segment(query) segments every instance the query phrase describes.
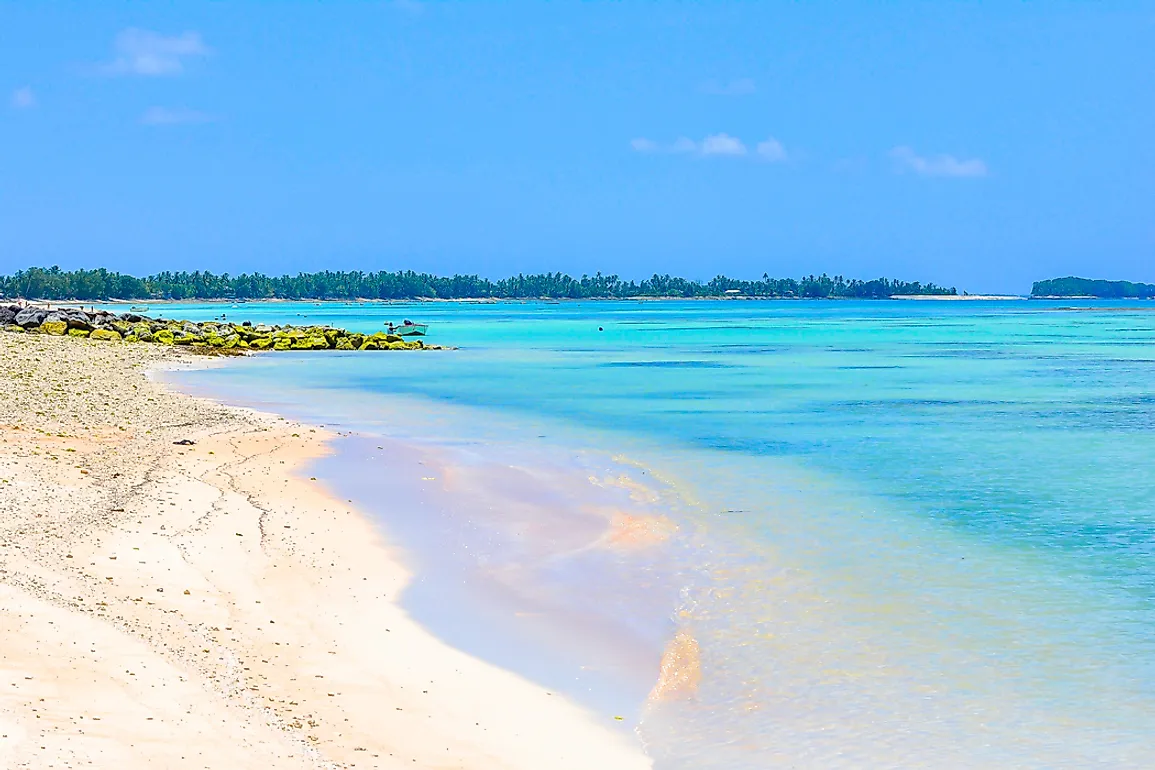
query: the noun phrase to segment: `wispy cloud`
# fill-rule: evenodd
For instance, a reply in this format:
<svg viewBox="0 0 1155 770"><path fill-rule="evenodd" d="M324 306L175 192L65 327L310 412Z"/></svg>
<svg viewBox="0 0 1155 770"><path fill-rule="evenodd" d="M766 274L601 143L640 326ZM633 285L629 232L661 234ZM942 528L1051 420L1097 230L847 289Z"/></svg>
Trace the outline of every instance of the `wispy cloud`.
<svg viewBox="0 0 1155 770"><path fill-rule="evenodd" d="M202 112L185 108L152 107L145 111L140 120L144 125L161 126L167 126L185 124L196 124L212 122L216 120L215 116Z"/></svg>
<svg viewBox="0 0 1155 770"><path fill-rule="evenodd" d="M960 159L948 154L929 156L921 156L909 147L900 146L893 149L890 154L900 171L910 171L923 176L952 177L985 177L988 173L988 167L984 161L976 158L968 159Z"/></svg>
<svg viewBox="0 0 1155 770"><path fill-rule="evenodd" d="M99 68L101 74L112 75L169 76L182 74L188 60L209 55L212 51L204 43L199 33L191 31L169 36L141 29L129 28L118 34L115 43L115 60Z"/></svg>
<svg viewBox="0 0 1155 770"><path fill-rule="evenodd" d="M630 143L633 150L642 153L658 153L681 154L698 152L699 148L698 143L686 137L681 137L671 142L664 143L645 138L634 138Z"/></svg>
<svg viewBox="0 0 1155 770"><path fill-rule="evenodd" d="M671 142L664 143L645 138L636 138L631 141L632 150L643 153L690 154L705 156L742 156L748 153L747 147L741 140L726 133L718 133L706 137L699 142L683 136Z"/></svg>
<svg viewBox="0 0 1155 770"><path fill-rule="evenodd" d="M701 151L703 155L716 155L739 156L747 154L746 145L740 140L725 133L720 133L706 137L701 144Z"/></svg>
<svg viewBox="0 0 1155 770"><path fill-rule="evenodd" d="M701 85L701 91L707 94L723 96L743 96L752 94L756 92L756 85L754 80L750 78L738 78L725 83L721 83L713 80L707 81Z"/></svg>
<svg viewBox="0 0 1155 770"><path fill-rule="evenodd" d="M768 137L767 139L758 143L756 147L756 152L759 158L771 162L782 162L788 159L787 153L782 143L772 137Z"/></svg>
<svg viewBox="0 0 1155 770"><path fill-rule="evenodd" d="M15 89L11 96L11 106L17 109L27 109L35 106L36 102L35 95L31 87L26 86Z"/></svg>

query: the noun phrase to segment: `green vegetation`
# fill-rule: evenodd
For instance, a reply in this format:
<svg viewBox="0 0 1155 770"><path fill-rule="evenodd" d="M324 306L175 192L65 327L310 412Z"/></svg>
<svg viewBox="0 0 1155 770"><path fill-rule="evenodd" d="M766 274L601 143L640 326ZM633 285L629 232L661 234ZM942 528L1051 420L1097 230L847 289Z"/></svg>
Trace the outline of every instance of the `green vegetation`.
<svg viewBox="0 0 1155 770"><path fill-rule="evenodd" d="M955 295L957 291L930 284L884 279L865 281L824 275L793 279L773 279L765 275L760 280L748 281L719 276L706 283L658 274L639 282L622 280L615 276L582 276L579 280L560 273L518 276L494 281L474 275L443 277L413 272L323 272L274 277L260 274L216 275L206 272L162 272L142 279L102 269L63 271L57 268L33 268L0 278L0 296L55 300L156 299L299 299L538 298L716 297L732 293L756 297L793 298L884 298L894 295Z"/></svg>
<svg viewBox="0 0 1155 770"><path fill-rule="evenodd" d="M1122 281L1097 280L1074 277L1066 277L1035 282L1032 288L1032 296L1037 297L1053 296L1066 297L1088 296L1099 298L1143 298L1147 299L1155 298L1155 285Z"/></svg>

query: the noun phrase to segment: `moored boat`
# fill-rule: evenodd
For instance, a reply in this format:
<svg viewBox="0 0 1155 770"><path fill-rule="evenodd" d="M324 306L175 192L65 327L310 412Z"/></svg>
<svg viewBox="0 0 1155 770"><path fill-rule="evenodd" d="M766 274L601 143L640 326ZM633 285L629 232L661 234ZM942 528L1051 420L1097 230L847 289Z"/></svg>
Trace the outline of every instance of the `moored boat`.
<svg viewBox="0 0 1155 770"><path fill-rule="evenodd" d="M389 333L404 337L407 336L425 336L428 326L427 324L416 324L407 320L400 325L395 325L391 323L387 324Z"/></svg>
<svg viewBox="0 0 1155 770"><path fill-rule="evenodd" d="M139 313L148 311L150 307L143 305L134 305L129 308L130 312Z"/></svg>

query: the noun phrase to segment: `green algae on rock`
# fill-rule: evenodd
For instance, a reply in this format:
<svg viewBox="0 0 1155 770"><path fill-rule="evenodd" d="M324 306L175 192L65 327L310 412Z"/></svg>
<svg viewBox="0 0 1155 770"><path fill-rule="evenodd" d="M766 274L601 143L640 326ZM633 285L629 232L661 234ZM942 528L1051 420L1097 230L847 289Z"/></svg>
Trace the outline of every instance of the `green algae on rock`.
<svg viewBox="0 0 1155 770"><path fill-rule="evenodd" d="M441 350L443 346L426 344L421 340L407 341L398 335L379 332L368 335L330 326L285 326L217 321L196 322L148 317L129 312L118 315L105 311L87 312L76 308L52 309L19 305L0 305L0 320L11 321L2 327L6 331L16 333L33 333L89 339L106 342L145 343L187 346L196 350L225 355L242 353L247 350L262 351L314 351Z"/></svg>

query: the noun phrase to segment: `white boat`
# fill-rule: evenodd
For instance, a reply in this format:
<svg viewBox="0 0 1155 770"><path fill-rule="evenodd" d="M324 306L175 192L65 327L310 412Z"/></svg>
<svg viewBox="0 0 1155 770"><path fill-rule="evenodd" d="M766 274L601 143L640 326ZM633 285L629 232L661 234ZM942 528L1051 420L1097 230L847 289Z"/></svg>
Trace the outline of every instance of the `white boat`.
<svg viewBox="0 0 1155 770"><path fill-rule="evenodd" d="M134 305L129 308L130 312L138 313L145 312L149 310L149 306L139 305Z"/></svg>
<svg viewBox="0 0 1155 770"><path fill-rule="evenodd" d="M409 322L396 326L389 324L390 328L389 333L404 337L407 336L425 336L428 326L427 324L416 324Z"/></svg>

